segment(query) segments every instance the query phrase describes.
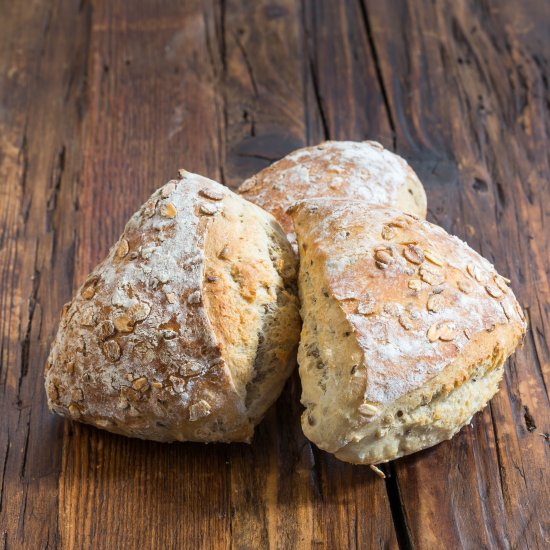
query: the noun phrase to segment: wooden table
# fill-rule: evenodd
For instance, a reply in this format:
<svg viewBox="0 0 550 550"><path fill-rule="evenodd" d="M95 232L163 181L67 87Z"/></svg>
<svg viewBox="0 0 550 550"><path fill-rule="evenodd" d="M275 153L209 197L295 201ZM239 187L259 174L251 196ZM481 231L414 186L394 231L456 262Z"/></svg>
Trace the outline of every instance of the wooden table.
<svg viewBox="0 0 550 550"><path fill-rule="evenodd" d="M79 548L251 548L446 548L548 548L550 544L549 434L550 334L550 3L546 0L366 1L306 0L160 0L35 0L31 2L0 0L0 549ZM367 468L347 465L309 444L300 430L299 379L295 376L258 430L252 445L156 444L123 438L63 420L48 412L43 387L43 367L63 304L120 234L126 220L151 193L183 167L236 186L243 179L296 147L328 139L376 139L408 158L425 184L429 195L429 218L466 240L509 277L531 324L523 348L510 360L499 395L452 441L388 465L385 483Z"/></svg>

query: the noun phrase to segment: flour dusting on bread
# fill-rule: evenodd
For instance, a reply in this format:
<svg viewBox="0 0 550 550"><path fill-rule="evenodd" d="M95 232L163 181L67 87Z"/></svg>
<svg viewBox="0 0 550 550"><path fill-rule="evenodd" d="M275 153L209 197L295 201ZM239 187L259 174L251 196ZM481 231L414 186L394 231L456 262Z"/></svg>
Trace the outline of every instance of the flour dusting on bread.
<svg viewBox="0 0 550 550"><path fill-rule="evenodd" d="M372 204L388 205L426 217L426 196L422 185L414 172L404 159L388 150L375 141L358 142L346 141L327 141L318 145L296 150L244 182L238 190L244 197L272 213L287 233L291 242L296 242L291 219L286 213L287 208L299 200L318 197L327 197L359 199Z"/></svg>
<svg viewBox="0 0 550 550"><path fill-rule="evenodd" d="M127 223L124 233L105 260L93 271L65 311L47 364L46 383L50 407L58 413L125 435L160 440L249 441L255 426L278 395L293 366L293 351L298 342L299 320L295 290L296 260L280 226L268 214L212 180L183 171L181 180L172 180L154 194ZM266 393L261 388L252 405L247 400L247 391L256 391L258 370L262 369ZM221 232L233 254L219 261L217 241ZM269 365L258 364L257 355L270 352ZM230 333L226 340L217 328L225 323ZM225 307L214 308L216 294L222 296ZM247 332L246 342L231 335Z"/></svg>
<svg viewBox="0 0 550 550"><path fill-rule="evenodd" d="M525 331L523 314L506 280L497 274L493 266L457 238L416 216L358 201L320 198L304 201L291 208L299 243L300 263L300 289L304 322L299 354L305 411L303 420L304 432L319 446L351 461L377 463L431 445L450 436L497 391L493 373L514 349ZM468 398L442 430L420 435L417 407L428 405L420 422L425 428L437 420L429 416L446 403L435 398L453 400L455 392L472 378L475 370L481 379L488 375L487 392L478 393L482 383L466 385L473 393L461 390ZM388 433L375 444L369 438L384 426ZM355 452L346 447L353 443Z"/></svg>

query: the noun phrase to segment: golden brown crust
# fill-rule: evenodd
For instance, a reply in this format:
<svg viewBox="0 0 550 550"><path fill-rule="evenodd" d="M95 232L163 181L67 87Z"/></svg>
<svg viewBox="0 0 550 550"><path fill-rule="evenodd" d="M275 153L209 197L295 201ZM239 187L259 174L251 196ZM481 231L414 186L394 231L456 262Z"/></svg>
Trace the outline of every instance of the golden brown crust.
<svg viewBox="0 0 550 550"><path fill-rule="evenodd" d="M236 389L243 400L247 401L247 407L251 405L250 392L261 376L262 382L261 397L263 404L255 403L254 409L259 406L258 414L262 415L280 393L282 386L294 365L294 357L300 330L300 322L296 292L296 258L291 252L283 232L263 211L234 195L225 203L224 216L218 216L209 230L205 244L206 264L205 290L204 297L209 317L223 356L229 366ZM271 359L257 360L259 355L265 349L270 351Z"/></svg>
<svg viewBox="0 0 550 550"><path fill-rule="evenodd" d="M262 415L251 418L227 356L227 341L220 342L212 322L219 310L209 310L205 301L205 288L215 288L219 281L209 272L207 244L209 233L224 216L225 207L230 212L238 209L252 231L257 231L267 242L274 222L270 217L217 183L183 171L181 181L173 180L157 191L129 221L121 238L106 258L88 278L64 313L48 362L46 385L50 407L60 414L122 434L161 441L182 440L209 441L246 441L251 438L254 425ZM263 280L251 276L245 285L252 296ZM272 267L270 283L283 285L283 280ZM281 365L279 387L283 384L288 372L288 365ZM293 258L288 243L283 243L284 258ZM253 371L254 365L250 362L243 367ZM255 324L249 330L259 330L261 325Z"/></svg>
<svg viewBox="0 0 550 550"><path fill-rule="evenodd" d="M411 167L400 157L385 149L377 142L328 141L319 145L296 150L244 182L238 190L243 196L271 213L279 222L288 235L291 242L295 242L292 222L285 210L299 200L321 197L360 199L375 204L386 204L402 210L411 212L425 218L426 214L426 196L421 183Z"/></svg>
<svg viewBox="0 0 550 550"><path fill-rule="evenodd" d="M474 366L483 362L496 368L515 348L526 329L523 313L505 279L497 274L493 266L456 237L451 237L442 229L418 218L386 207L366 206L362 201L315 199L301 202L290 210L298 235L300 258L300 285L304 323L299 358L306 411L303 424L307 436L324 448L336 453L362 434L364 425L378 422L399 402L405 409L419 406L418 398L431 400L423 392L440 374L442 387L457 390L470 378ZM331 316L333 333L316 321L322 316ZM320 367L311 360L311 347L317 341ZM363 449L367 461L379 462L381 455L375 458ZM425 437L413 450L429 445ZM468 419L464 410L455 421ZM332 402L335 410L322 409ZM486 391L496 391L493 381ZM345 362L353 355L358 356L354 362ZM487 361L496 354L498 362ZM321 407L321 415L311 412ZM344 367L350 371L333 372ZM326 389L331 384L339 387Z"/></svg>

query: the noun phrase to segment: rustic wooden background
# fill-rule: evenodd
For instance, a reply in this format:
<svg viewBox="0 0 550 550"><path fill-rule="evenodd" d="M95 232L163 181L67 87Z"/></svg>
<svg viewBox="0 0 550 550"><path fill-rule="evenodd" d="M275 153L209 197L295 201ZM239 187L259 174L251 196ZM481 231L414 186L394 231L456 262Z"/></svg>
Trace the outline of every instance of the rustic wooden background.
<svg viewBox="0 0 550 550"><path fill-rule="evenodd" d="M0 548L183 548L285 549L304 548L496 548L550 548L549 434L550 337L550 2L546 0L349 0L131 0L0 0ZM500 394L452 441L386 466L389 478L383 482L367 468L344 464L307 443L299 428L299 380L295 377L259 429L252 445L155 444L131 440L65 421L48 413L43 388L43 367L63 304L119 235L125 222L152 191L184 167L235 186L243 179L298 146L327 139L376 139L405 156L418 171L429 192L429 218L462 237L510 277L531 324L524 346L510 361Z"/></svg>

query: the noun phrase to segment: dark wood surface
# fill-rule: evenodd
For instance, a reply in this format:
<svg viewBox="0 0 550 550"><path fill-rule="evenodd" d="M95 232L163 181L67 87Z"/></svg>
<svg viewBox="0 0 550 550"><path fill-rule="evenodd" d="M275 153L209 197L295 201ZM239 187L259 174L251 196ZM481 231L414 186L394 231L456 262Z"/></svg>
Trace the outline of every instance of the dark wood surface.
<svg viewBox="0 0 550 550"><path fill-rule="evenodd" d="M546 0L366 1L112 0L0 0L0 548L233 548L237 549L352 548L548 548L550 544L550 406L548 390L550 383L550 3ZM499 394L454 440L385 466L389 478L381 481L367 468L344 464L306 442L299 426L299 379L295 375L258 430L252 445L157 444L127 439L65 421L47 412L42 370L63 304L117 238L125 222L152 191L184 167L232 186L296 147L326 139L376 139L406 157L419 173L428 191L430 219L463 238L509 276L531 326L523 347L510 361Z"/></svg>

